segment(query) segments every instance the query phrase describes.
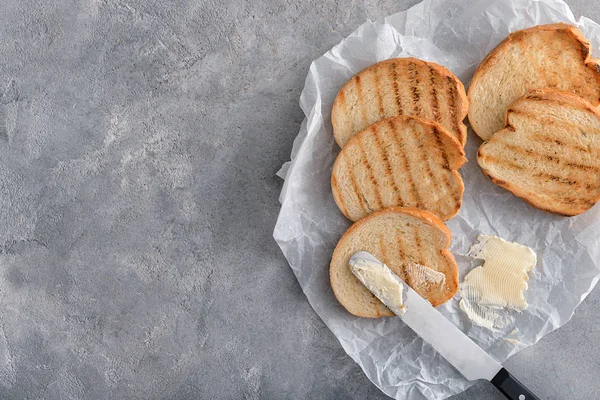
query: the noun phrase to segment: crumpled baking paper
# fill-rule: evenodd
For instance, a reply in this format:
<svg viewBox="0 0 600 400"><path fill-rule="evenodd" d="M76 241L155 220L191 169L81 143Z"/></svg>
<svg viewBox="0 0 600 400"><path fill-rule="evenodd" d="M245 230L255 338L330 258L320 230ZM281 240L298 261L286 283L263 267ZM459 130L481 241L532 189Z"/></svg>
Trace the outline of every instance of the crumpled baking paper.
<svg viewBox="0 0 600 400"><path fill-rule="evenodd" d="M333 101L341 86L358 71L376 62L394 57L412 56L444 65L451 70L467 85L480 61L510 32L540 24L565 22L578 26L590 41L596 57L600 46L600 26L586 17L576 21L568 6L560 0L465 0L426 0L408 10L375 22L367 22L311 65L299 103L306 116L292 149L291 162L286 163L278 174L286 179L279 199L282 205L274 235L311 305L339 340L345 350L361 367L370 380L388 395L397 399L441 399L463 391L473 383L466 380L428 344L424 342L398 318L363 319L352 316L336 301L329 283L329 263L335 244L350 224L338 210L332 196L330 182L332 165L339 150L333 139L330 115ZM490 182L481 172L476 162L476 151L482 141L470 130L466 153L470 161L460 170L466 186L462 208L457 216L447 223L453 234L451 249L459 265L461 283L466 272L482 263L463 256L480 233L495 235L532 247L538 255L538 264L530 275L529 288L525 294L529 307L521 313L515 312L508 327L495 332L473 325L458 307L459 295L438 309L500 362L566 323L597 282L600 274L600 205L579 216L567 218L540 211Z"/></svg>

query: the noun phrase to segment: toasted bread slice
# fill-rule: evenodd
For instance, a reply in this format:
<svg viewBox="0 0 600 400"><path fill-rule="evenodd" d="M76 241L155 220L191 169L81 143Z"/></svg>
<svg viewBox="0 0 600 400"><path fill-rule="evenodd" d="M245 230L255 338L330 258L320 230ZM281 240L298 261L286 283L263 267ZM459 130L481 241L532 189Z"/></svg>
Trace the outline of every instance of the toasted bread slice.
<svg viewBox="0 0 600 400"><path fill-rule="evenodd" d="M334 251L330 267L330 280L336 298L349 312L357 316L375 318L394 314L359 282L349 270L348 263L351 256L358 251L368 251L379 259L423 297L436 306L445 302L457 293L458 285L458 270L456 262L448 249L451 239L451 234L447 227L433 214L415 209L395 207L390 207L371 214L352 225L339 241ZM441 285L420 285L415 283L418 279L405 266L416 263L443 273L446 279Z"/></svg>
<svg viewBox="0 0 600 400"><path fill-rule="evenodd" d="M456 215L461 206L464 187L461 177L457 171L466 161L462 146L442 125L410 116L397 116L375 123L353 137L342 150L335 161L332 173L332 189L335 201L343 214L354 222L373 211L390 206L415 207L433 213L442 220L447 220Z"/></svg>
<svg viewBox="0 0 600 400"><path fill-rule="evenodd" d="M464 87L460 80L447 69L437 64L413 58L396 58L377 63L361 71L345 84L336 97L332 111L332 123L336 142L342 147L356 134L379 120L398 115L411 115L438 122L447 128L463 146L466 142L466 127L462 122L466 116L468 103Z"/></svg>
<svg viewBox="0 0 600 400"><path fill-rule="evenodd" d="M580 214L594 205L600 198L600 112L586 100L570 93L553 90L536 90L530 92L509 106L506 117L506 128L495 133L492 138L480 147L477 160L486 175L496 184L524 199L537 208L568 216Z"/></svg>
<svg viewBox="0 0 600 400"><path fill-rule="evenodd" d="M474 131L484 140L488 140L493 133L503 128L506 110L511 103L531 90L548 88L575 93L596 106L600 103L600 74L597 60L591 58L589 44L578 29L566 24L558 24L542 25L512 33L483 60L476 71L469 87L469 121Z"/></svg>

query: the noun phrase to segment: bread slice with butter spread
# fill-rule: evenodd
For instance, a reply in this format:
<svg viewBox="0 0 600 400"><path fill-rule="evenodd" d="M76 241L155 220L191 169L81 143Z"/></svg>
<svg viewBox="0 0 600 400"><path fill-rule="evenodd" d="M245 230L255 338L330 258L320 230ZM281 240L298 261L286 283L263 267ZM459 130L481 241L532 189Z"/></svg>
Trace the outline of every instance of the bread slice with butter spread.
<svg viewBox="0 0 600 400"><path fill-rule="evenodd" d="M330 280L336 298L349 312L357 316L375 318L394 314L372 294L351 272L348 265L351 256L358 251L366 251L374 255L434 306L440 305L454 296L458 289L458 270L456 262L448 248L451 240L451 233L444 223L431 213L411 208L389 207L371 214L352 225L339 241L334 251L330 266ZM445 274L445 279L441 284L423 285L420 279L423 273L406 267L411 264L419 264Z"/></svg>

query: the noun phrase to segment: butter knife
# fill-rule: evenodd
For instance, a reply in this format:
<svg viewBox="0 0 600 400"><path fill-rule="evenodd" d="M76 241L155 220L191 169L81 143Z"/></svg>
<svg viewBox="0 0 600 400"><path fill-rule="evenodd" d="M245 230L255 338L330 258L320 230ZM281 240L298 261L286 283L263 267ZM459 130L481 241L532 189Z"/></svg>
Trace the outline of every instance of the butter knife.
<svg viewBox="0 0 600 400"><path fill-rule="evenodd" d="M510 400L540 400L535 395L513 376L498 362L482 349L431 305L429 301L425 300L396 275L383 263L370 253L362 251L354 254L349 261L349 267L352 273L384 304L404 321L409 327L430 344L468 380L484 379L489 381ZM399 306L398 290L403 298Z"/></svg>

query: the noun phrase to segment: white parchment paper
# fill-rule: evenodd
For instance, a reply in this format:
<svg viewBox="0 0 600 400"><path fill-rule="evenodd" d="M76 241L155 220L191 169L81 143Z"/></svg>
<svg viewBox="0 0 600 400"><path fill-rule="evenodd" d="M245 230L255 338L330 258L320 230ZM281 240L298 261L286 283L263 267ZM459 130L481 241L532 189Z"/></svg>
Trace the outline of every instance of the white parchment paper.
<svg viewBox="0 0 600 400"><path fill-rule="evenodd" d="M279 174L286 179L280 198L282 205L274 236L293 270L311 305L339 340L345 350L362 368L370 380L388 395L397 399L440 399L461 392L471 385L446 361L418 337L398 318L363 319L351 316L336 300L329 283L329 262L335 244L350 224L336 208L330 189L331 168L339 149L333 139L330 114L333 101L341 86L358 71L376 62L394 57L413 56L444 65L455 73L467 86L475 69L485 55L512 31L536 25L562 21L578 26L591 42L595 57L600 46L600 26L587 18L576 21L568 6L560 0L480 0L426 0L412 8L379 21L366 23L312 64L299 102L306 116L292 149L291 162L285 164ZM523 313L515 313L509 326L497 332L474 326L458 307L459 295L438 309L500 362L568 322L576 308L595 285L600 275L600 205L577 217L567 218L540 211L493 184L482 174L476 162L476 152L481 141L470 129L466 152L470 162L460 170L466 186L463 205L458 216L447 223L453 234L452 250L459 264L461 282L466 272L481 263L463 256L480 233L495 235L530 246L538 253L538 264L530 276L530 286L525 296L530 306Z"/></svg>

